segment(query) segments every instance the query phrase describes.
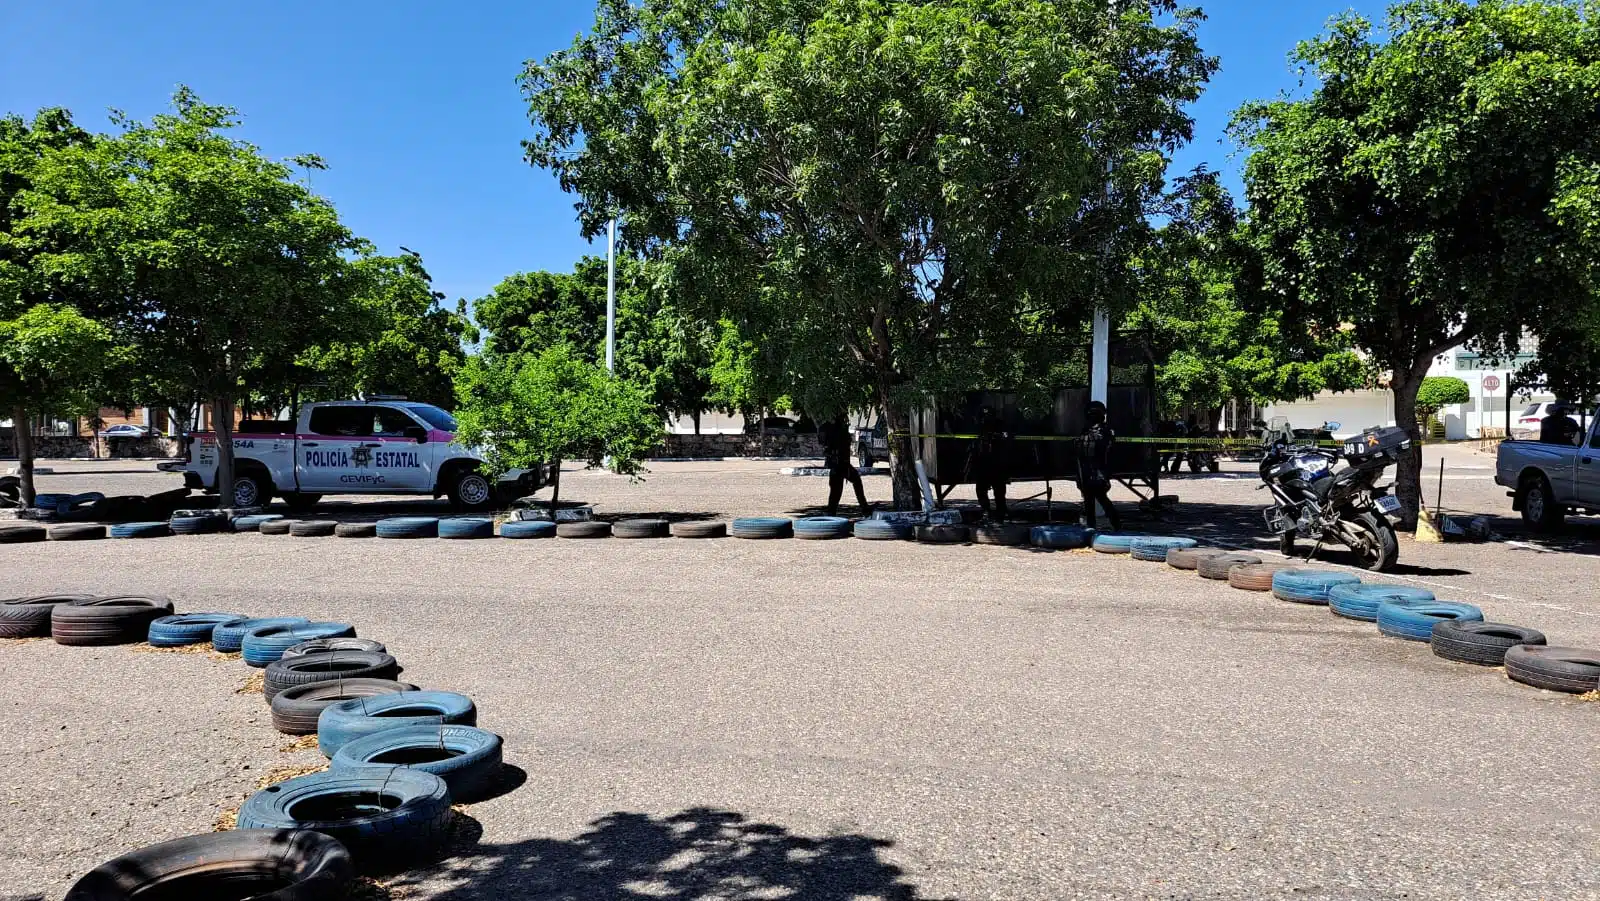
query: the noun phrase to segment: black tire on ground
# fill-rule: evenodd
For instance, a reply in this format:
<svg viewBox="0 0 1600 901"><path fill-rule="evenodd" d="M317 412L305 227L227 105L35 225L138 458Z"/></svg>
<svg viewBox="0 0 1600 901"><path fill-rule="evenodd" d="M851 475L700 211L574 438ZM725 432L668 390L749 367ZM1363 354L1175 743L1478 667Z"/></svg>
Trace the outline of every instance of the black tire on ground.
<svg viewBox="0 0 1600 901"><path fill-rule="evenodd" d="M1520 503L1523 520L1533 530L1545 533L1555 532L1562 527L1566 514L1565 508L1558 503L1548 479L1542 474L1525 479L1520 489Z"/></svg>
<svg viewBox="0 0 1600 901"><path fill-rule="evenodd" d="M358 523L340 523L336 525L333 533L336 537L345 538L370 538L376 536L376 523L368 522Z"/></svg>
<svg viewBox="0 0 1600 901"><path fill-rule="evenodd" d="M293 735L308 735L317 733L319 717L323 710L339 701L419 690L416 685L390 680L356 678L327 682L308 683L284 689L276 694L270 702L273 725L281 733Z"/></svg>
<svg viewBox="0 0 1600 901"><path fill-rule="evenodd" d="M941 544L967 543L971 536L969 528L963 525L935 525L919 525L916 530L916 537L919 542Z"/></svg>
<svg viewBox="0 0 1600 901"><path fill-rule="evenodd" d="M303 520L290 522L289 534L294 537L328 537L334 535L338 525L336 521L324 520Z"/></svg>
<svg viewBox="0 0 1600 901"><path fill-rule="evenodd" d="M1197 570L1201 558L1225 555L1229 551L1213 548L1172 548L1167 552L1166 562L1174 568L1193 571Z"/></svg>
<svg viewBox="0 0 1600 901"><path fill-rule="evenodd" d="M1507 651L1504 661L1507 674L1510 679L1538 688L1571 693L1584 693L1600 690L1600 651L1574 648L1516 645Z"/></svg>
<svg viewBox="0 0 1600 901"><path fill-rule="evenodd" d="M1255 555L1244 553L1228 553L1197 558L1197 572L1203 578L1220 581L1229 579L1232 567L1241 564L1250 565L1263 563L1263 559Z"/></svg>
<svg viewBox="0 0 1600 901"><path fill-rule="evenodd" d="M0 638L22 638L49 635L52 611L57 606L91 600L91 595L44 595L0 600Z"/></svg>
<svg viewBox="0 0 1600 901"><path fill-rule="evenodd" d="M161 597L133 596L115 596L89 599L56 606L51 612L51 635L59 645L85 646L133 643L146 640L151 621L174 612L171 601Z"/></svg>
<svg viewBox="0 0 1600 901"><path fill-rule="evenodd" d="M612 535L617 538L630 539L663 538L670 536L669 525L667 521L658 519L620 520L612 525Z"/></svg>
<svg viewBox="0 0 1600 901"><path fill-rule="evenodd" d="M177 899L256 898L289 901L332 901L346 896L353 876L351 855L339 841L312 830L228 830L186 837L141 848L114 859L82 876L67 893L64 901L128 901L135 898L160 897Z"/></svg>
<svg viewBox="0 0 1600 901"><path fill-rule="evenodd" d="M381 652L333 650L281 659L268 665L265 671L263 693L268 701L284 689L298 685L358 678L395 680L401 670L394 656Z"/></svg>
<svg viewBox="0 0 1600 901"><path fill-rule="evenodd" d="M718 538L727 537L727 523L719 521L687 521L674 523L670 527L670 533L673 537L691 539Z"/></svg>
<svg viewBox="0 0 1600 901"><path fill-rule="evenodd" d="M105 539L107 535L107 529L103 525L87 523L59 525L52 527L48 530L49 541L79 541Z"/></svg>
<svg viewBox="0 0 1600 901"><path fill-rule="evenodd" d="M320 502L322 495L311 493L285 492L282 497L286 505L293 511L299 513L310 511Z"/></svg>
<svg viewBox="0 0 1600 901"><path fill-rule="evenodd" d="M1435 656L1454 661L1487 666L1502 666L1508 651L1517 645L1532 645L1541 646L1547 643L1545 636L1536 630L1498 623L1445 620L1433 625L1430 643Z"/></svg>
<svg viewBox="0 0 1600 901"><path fill-rule="evenodd" d="M284 519L264 521L260 523L256 531L263 535L289 535L292 527L296 521Z"/></svg>
<svg viewBox="0 0 1600 901"><path fill-rule="evenodd" d="M561 523L557 525L557 537L568 539L585 539L606 538L612 536L612 525L608 522L595 520L577 522Z"/></svg>
<svg viewBox="0 0 1600 901"><path fill-rule="evenodd" d="M1000 523L974 527L971 531L973 543L978 544L1006 546L1016 546L1030 543L1032 527L1028 524L1016 523Z"/></svg>
<svg viewBox="0 0 1600 901"><path fill-rule="evenodd" d="M41 542L47 540L47 531L44 527L21 524L0 526L0 544Z"/></svg>

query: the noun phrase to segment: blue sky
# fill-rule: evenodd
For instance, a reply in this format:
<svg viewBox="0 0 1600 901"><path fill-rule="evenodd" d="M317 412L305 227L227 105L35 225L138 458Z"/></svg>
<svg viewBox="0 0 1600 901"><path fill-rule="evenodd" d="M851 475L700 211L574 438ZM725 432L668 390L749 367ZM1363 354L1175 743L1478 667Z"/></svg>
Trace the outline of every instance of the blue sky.
<svg viewBox="0 0 1600 901"><path fill-rule="evenodd" d="M19 2L0 3L0 111L30 114L41 106L66 106L86 127L106 129L105 110L114 107L142 119L162 110L177 83L190 84L206 101L238 107L246 116L242 134L276 158L314 151L332 166L312 179L315 189L334 201L348 225L392 254L401 244L421 253L439 288L452 298L480 296L508 273L534 269L566 269L591 247L578 237L571 198L561 193L552 176L524 164L519 142L531 132L515 79L523 61L559 49L592 23L592 7L584 0L464 0L454 3L283 0L250 4L167 0L141 2ZM1201 34L1204 48L1221 57L1223 69L1196 107L1197 139L1175 162L1184 170L1200 164L1235 173L1239 163L1223 132L1231 113L1242 101L1294 88L1297 80L1285 58L1297 40L1314 35L1329 17L1350 7L1376 17L1384 4L1370 0L1197 0L1210 17Z"/></svg>

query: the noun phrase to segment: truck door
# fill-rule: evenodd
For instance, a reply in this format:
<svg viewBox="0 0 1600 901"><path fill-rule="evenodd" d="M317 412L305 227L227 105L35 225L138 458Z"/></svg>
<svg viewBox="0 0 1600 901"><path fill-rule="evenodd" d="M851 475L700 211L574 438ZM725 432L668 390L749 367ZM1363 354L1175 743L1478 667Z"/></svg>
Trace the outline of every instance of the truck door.
<svg viewBox="0 0 1600 901"><path fill-rule="evenodd" d="M1592 422L1590 431L1584 443L1578 450L1575 468L1575 483L1574 487L1577 503L1592 508L1600 508L1600 415Z"/></svg>
<svg viewBox="0 0 1600 901"><path fill-rule="evenodd" d="M310 413L308 434L299 437L296 464L300 490L307 493L378 493L389 489L384 480L374 473L371 463L375 442L373 438L374 408L354 405L315 406Z"/></svg>
<svg viewBox="0 0 1600 901"><path fill-rule="evenodd" d="M426 431L426 426L402 409L391 407L373 407L370 468L372 473L383 478L386 490L428 493L432 491L435 447L427 443L418 443L416 433Z"/></svg>

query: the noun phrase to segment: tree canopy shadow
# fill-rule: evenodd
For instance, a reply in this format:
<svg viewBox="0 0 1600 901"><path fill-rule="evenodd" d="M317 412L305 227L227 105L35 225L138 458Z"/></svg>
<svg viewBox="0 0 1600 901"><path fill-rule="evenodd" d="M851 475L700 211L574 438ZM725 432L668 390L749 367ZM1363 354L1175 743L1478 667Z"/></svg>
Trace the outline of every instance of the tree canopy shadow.
<svg viewBox="0 0 1600 901"><path fill-rule="evenodd" d="M702 807L662 816L616 811L592 823L585 832L569 840L538 838L502 845L474 844L481 830L466 830L452 857L436 867L387 883L393 889L426 886L429 896L442 901L515 898L524 901L645 901L649 899L741 899L782 898L791 901L917 901L922 897L898 867L881 859L880 852L892 842L856 833L813 837L794 834L781 826L751 821L738 812Z"/></svg>

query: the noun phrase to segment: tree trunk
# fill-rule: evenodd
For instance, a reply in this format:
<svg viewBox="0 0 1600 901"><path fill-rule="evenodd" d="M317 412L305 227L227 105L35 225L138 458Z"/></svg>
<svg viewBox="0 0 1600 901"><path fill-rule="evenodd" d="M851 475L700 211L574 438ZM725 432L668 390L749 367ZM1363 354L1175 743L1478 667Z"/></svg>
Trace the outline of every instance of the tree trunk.
<svg viewBox="0 0 1600 901"><path fill-rule="evenodd" d="M1422 382L1432 361L1431 355L1407 373L1395 372L1391 388L1394 400L1396 425L1404 429L1412 441L1412 451L1400 456L1396 474L1395 494L1401 505L1399 529L1406 531L1415 531L1421 502L1421 480L1423 461L1422 435L1417 416L1416 401Z"/></svg>
<svg viewBox="0 0 1600 901"><path fill-rule="evenodd" d="M885 392L880 392L880 402L884 409L888 427L893 505L896 511L921 511L922 499L920 485L915 469L914 439L910 436L910 417L908 412L893 405Z"/></svg>
<svg viewBox="0 0 1600 901"><path fill-rule="evenodd" d="M214 398L212 404L213 427L218 447L218 460L216 481L219 508L233 507L234 469L233 427L233 405L230 398Z"/></svg>
<svg viewBox="0 0 1600 901"><path fill-rule="evenodd" d="M553 521L557 509L560 491L561 479L561 462L559 459L554 462L554 470L551 484L552 490L550 505L550 512Z"/></svg>
<svg viewBox="0 0 1600 901"><path fill-rule="evenodd" d="M692 415L692 419L694 430L694 434L698 437L701 433L701 422L702 412L697 410Z"/></svg>
<svg viewBox="0 0 1600 901"><path fill-rule="evenodd" d="M13 408L14 438L15 448L18 458L20 501L23 509L32 508L36 497L34 478L34 453L29 418L25 407L19 404Z"/></svg>

